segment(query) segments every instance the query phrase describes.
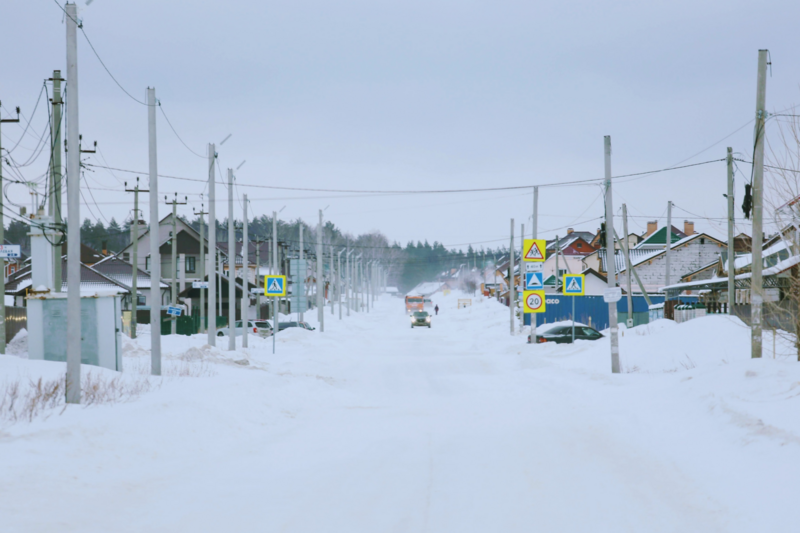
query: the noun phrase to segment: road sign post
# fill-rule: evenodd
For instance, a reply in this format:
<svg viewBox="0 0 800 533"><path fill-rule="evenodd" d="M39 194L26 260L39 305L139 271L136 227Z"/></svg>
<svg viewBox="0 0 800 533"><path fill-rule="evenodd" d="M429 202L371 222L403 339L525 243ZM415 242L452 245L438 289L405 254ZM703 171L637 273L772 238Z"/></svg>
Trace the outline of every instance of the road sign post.
<svg viewBox="0 0 800 533"><path fill-rule="evenodd" d="M264 278L264 296L273 297L273 353L275 353L275 346L276 342L275 337L279 330L278 323L278 316L277 307L278 297L286 296L287 292L287 283L285 275L266 275Z"/></svg>
<svg viewBox="0 0 800 533"><path fill-rule="evenodd" d="M542 239L523 239L523 255L522 259L525 266L525 284L523 312L534 313L544 312L543 271L543 263L546 258L546 241ZM538 293L541 293L541 310L537 311L530 311L531 306L528 305L527 301L529 297L538 298ZM531 316L531 331L530 342L535 342L537 320L535 316ZM536 231L535 229L532 236L536 237ZM536 223L534 219L534 228Z"/></svg>
<svg viewBox="0 0 800 533"><path fill-rule="evenodd" d="M581 274L565 274L563 277L563 294L566 296L572 296L572 344L575 340L575 323L576 319L575 314L575 296L583 296L585 293L585 275Z"/></svg>

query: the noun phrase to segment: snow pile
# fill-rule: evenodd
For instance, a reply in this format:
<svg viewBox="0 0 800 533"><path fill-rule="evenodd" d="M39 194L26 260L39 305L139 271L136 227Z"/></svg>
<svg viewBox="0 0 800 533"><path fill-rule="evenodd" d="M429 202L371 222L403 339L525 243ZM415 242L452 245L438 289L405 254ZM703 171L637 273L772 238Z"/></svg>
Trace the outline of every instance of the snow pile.
<svg viewBox="0 0 800 533"><path fill-rule="evenodd" d="M28 358L28 333L26 329L21 329L6 346L6 354L10 355L14 355L25 358Z"/></svg>

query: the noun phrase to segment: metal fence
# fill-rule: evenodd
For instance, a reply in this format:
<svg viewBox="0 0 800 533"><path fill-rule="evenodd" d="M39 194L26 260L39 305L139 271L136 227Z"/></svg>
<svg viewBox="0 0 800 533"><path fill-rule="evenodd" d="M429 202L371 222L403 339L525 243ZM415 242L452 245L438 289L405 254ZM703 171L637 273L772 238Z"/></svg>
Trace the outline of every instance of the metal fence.
<svg viewBox="0 0 800 533"><path fill-rule="evenodd" d="M5 314L6 318L5 325L6 340L9 342L23 329L27 329L27 309L24 307L19 307L5 306Z"/></svg>

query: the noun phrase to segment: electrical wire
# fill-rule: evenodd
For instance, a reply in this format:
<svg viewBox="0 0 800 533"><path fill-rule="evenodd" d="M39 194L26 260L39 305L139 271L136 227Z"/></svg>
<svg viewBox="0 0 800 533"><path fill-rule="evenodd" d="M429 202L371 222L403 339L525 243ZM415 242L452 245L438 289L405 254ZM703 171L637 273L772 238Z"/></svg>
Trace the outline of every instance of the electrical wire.
<svg viewBox="0 0 800 533"><path fill-rule="evenodd" d="M161 100L158 100L157 103L160 110L172 131L184 147L190 152L194 155L201 158L205 158L206 156L199 154L191 149L183 140L176 130L167 116L161 104Z"/></svg>

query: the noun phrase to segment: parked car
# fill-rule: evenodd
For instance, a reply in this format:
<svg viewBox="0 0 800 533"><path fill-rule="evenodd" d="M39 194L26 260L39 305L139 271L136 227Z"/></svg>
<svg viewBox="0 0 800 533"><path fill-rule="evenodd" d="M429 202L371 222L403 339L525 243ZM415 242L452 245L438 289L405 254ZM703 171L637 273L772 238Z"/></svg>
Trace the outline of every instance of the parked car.
<svg viewBox="0 0 800 533"><path fill-rule="evenodd" d="M279 331L283 331L285 329L290 328L297 327L312 331L316 329L306 322L278 322Z"/></svg>
<svg viewBox="0 0 800 533"><path fill-rule="evenodd" d="M265 321L248 321L249 334L250 334L264 338L270 337L273 333L271 325ZM235 335L239 336L243 335L243 321L235 321ZM229 327L219 328L217 332L217 336L225 336L229 335Z"/></svg>
<svg viewBox="0 0 800 533"><path fill-rule="evenodd" d="M415 326L427 326L429 329L431 326L431 317L428 312L422 311L415 311L411 316L411 326L412 330Z"/></svg>
<svg viewBox="0 0 800 533"><path fill-rule="evenodd" d="M572 343L572 326L569 325L555 327L537 336L537 343L553 342L558 344L563 343ZM601 333L591 327L575 324L575 340L597 340L604 337ZM531 342L531 337L529 334L527 342Z"/></svg>

